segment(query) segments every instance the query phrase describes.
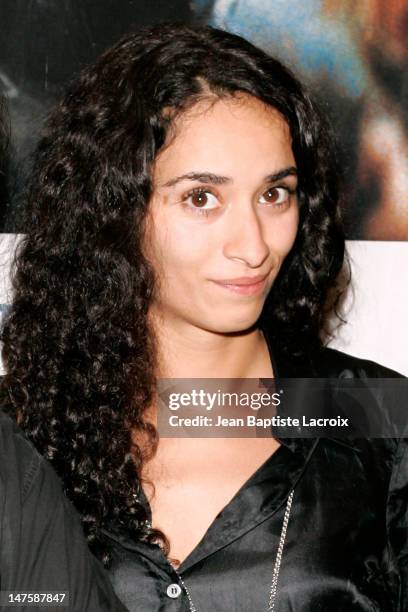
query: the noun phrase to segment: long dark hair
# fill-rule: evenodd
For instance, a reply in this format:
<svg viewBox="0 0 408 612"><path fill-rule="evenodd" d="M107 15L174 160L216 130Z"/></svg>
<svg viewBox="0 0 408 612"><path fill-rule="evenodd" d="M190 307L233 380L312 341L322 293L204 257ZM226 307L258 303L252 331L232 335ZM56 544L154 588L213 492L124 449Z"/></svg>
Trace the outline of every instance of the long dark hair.
<svg viewBox="0 0 408 612"><path fill-rule="evenodd" d="M151 191L151 167L174 117L210 92L221 97L245 91L279 110L290 127L299 177L300 224L297 239L268 297L262 316L267 317L281 350L294 357L321 344L319 338L327 292L334 285L344 257L344 240L339 222L336 170L329 134L315 106L298 81L285 67L240 37L211 27L164 24L127 36L100 57L96 64L83 72L49 118L37 149L27 201L26 226L28 230L17 251L13 276L14 301L2 329L3 361L6 373L2 383L3 407L17 417L23 429L64 480L66 492L80 512L91 550L109 566L110 553L100 529L113 525L126 531L131 538L160 541L167 552L168 543L163 533L148 526L145 508L140 501L141 469L146 458L131 432L145 431L150 439L152 453L157 445L157 431L142 416L154 397L156 356L155 340L146 320L156 277L143 253L144 222Z"/></svg>

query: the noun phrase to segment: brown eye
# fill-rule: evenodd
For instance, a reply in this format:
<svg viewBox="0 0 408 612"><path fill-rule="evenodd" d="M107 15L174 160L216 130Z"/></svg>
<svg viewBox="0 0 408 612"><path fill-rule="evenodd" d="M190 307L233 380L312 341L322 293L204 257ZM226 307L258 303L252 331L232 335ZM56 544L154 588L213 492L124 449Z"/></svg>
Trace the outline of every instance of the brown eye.
<svg viewBox="0 0 408 612"><path fill-rule="evenodd" d="M266 191L262 194L260 202L272 205L279 205L279 206L283 205L289 201L289 197L290 193L288 189L284 187L271 187Z"/></svg>
<svg viewBox="0 0 408 612"><path fill-rule="evenodd" d="M204 189L194 189L186 195L183 199L187 206L193 210L210 210L218 207L219 204L215 195L211 191Z"/></svg>
<svg viewBox="0 0 408 612"><path fill-rule="evenodd" d="M196 207L201 207L205 206L208 202L208 196L206 192L202 191L200 192L196 192L191 195L191 203Z"/></svg>

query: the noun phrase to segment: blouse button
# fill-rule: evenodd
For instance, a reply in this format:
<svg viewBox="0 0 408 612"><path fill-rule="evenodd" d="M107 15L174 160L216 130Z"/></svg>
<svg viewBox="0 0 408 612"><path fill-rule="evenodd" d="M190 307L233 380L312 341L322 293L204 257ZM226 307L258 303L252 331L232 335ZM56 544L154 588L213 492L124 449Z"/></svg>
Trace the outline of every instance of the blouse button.
<svg viewBox="0 0 408 612"><path fill-rule="evenodd" d="M167 588L167 595L171 598L177 598L181 594L182 590L180 586L176 583L172 583L174 584L170 584Z"/></svg>

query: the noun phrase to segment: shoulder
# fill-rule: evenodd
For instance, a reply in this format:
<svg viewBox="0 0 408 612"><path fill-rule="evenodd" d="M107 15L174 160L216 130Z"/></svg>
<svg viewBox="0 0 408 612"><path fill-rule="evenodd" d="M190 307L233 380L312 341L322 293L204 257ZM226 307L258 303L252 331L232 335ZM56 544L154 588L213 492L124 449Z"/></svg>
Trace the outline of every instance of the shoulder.
<svg viewBox="0 0 408 612"><path fill-rule="evenodd" d="M100 563L89 551L78 514L64 494L61 481L46 459L41 456L24 434L9 417L0 410L0 571L2 588L6 590L33 591L45 590L50 591L69 592L69 610L117 612L126 610L115 595L106 572Z"/></svg>
<svg viewBox="0 0 408 612"><path fill-rule="evenodd" d="M2 498L17 497L22 505L24 503L32 485L38 477L45 461L35 449L32 444L28 441L12 419L0 410L0 456L4 458L0 463L0 482L2 490Z"/></svg>
<svg viewBox="0 0 408 612"><path fill-rule="evenodd" d="M21 512L26 512L26 508L34 504L46 506L50 511L64 497L61 481L49 463L37 450L14 421L0 409L0 455L3 459L0 463L0 484L2 491L2 497L7 503L5 507L14 508L16 517Z"/></svg>
<svg viewBox="0 0 408 612"><path fill-rule="evenodd" d="M274 371L277 377L282 378L404 378L403 375L389 368L369 359L360 358L327 346L323 346L318 338L314 338L306 345L301 345L296 353L286 346L285 342L274 334L268 322L263 322L262 329L270 354Z"/></svg>
<svg viewBox="0 0 408 612"><path fill-rule="evenodd" d="M326 378L338 377L341 378L403 378L403 375L391 369L371 360L359 358L332 348L326 347L322 347L320 350L315 352L311 358L315 374L319 377Z"/></svg>
<svg viewBox="0 0 408 612"><path fill-rule="evenodd" d="M3 459L0 463L0 495L2 500L0 522L7 528L7 540L13 543L7 558L9 567L13 566L19 556L21 564L27 553L28 546L35 547L37 538L42 538L48 530L64 499L61 482L49 463L39 453L12 419L0 410L0 455ZM27 526L31 533L26 532Z"/></svg>
<svg viewBox="0 0 408 612"><path fill-rule="evenodd" d="M372 452L391 468L394 461L398 445L405 448L408 429L406 425L405 411L400 411L405 402L403 398L407 398L408 388L405 377L396 371L374 361L357 357L329 347L322 347L309 356L308 367L312 377L325 379L344 380L346 385L334 386L335 399L334 404L350 421L355 429L353 439L345 437L343 441L364 453L370 458L368 463L373 464ZM354 379L358 386L350 385Z"/></svg>

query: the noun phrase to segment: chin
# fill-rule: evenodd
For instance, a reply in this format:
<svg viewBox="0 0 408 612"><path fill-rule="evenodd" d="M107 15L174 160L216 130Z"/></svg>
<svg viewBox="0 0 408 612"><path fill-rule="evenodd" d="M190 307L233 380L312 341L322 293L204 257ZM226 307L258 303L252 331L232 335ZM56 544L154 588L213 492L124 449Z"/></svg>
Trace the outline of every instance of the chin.
<svg viewBox="0 0 408 612"><path fill-rule="evenodd" d="M232 313L225 312L215 321L211 322L207 329L216 333L235 333L244 332L254 326L260 316L261 310L260 311L250 316L242 317L234 317Z"/></svg>

